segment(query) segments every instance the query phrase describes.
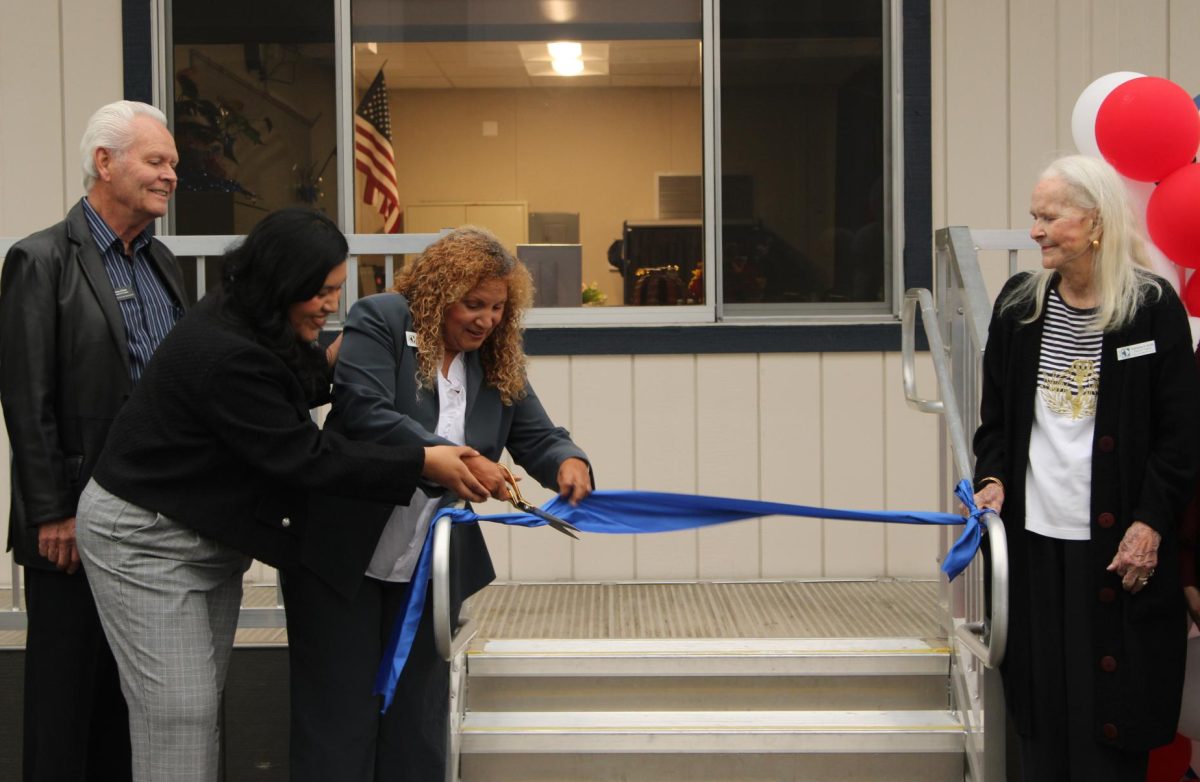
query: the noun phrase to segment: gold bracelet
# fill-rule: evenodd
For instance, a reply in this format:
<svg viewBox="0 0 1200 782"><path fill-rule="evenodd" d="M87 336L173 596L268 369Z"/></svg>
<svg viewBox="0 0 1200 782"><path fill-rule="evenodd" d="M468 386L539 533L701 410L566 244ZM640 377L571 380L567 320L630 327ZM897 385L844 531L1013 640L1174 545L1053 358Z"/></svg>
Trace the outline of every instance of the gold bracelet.
<svg viewBox="0 0 1200 782"><path fill-rule="evenodd" d="M1000 479L993 476L989 476L980 479L977 483L981 489L989 483L996 483L1002 491L1006 490L1004 484Z"/></svg>

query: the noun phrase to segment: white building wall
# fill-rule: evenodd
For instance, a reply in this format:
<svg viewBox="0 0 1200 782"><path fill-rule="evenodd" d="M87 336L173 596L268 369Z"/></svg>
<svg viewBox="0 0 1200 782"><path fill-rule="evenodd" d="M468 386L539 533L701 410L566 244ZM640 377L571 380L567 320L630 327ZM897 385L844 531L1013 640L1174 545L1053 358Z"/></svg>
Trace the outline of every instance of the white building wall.
<svg viewBox="0 0 1200 782"><path fill-rule="evenodd" d="M569 428L594 460L599 486L707 493L845 507L936 508L939 504L936 422L904 405L897 354L869 353L539 357L532 360L532 379L552 416ZM993 227L1025 227L1029 193L1038 170L1058 153L1072 151L1069 116L1077 94L1095 77L1118 69L1172 78L1192 92L1200 91L1200 50L1193 41L1200 24L1200 4L1185 0L931 0L933 223ZM87 116L97 106L121 96L120 0L0 0L0 236L20 236L58 220L81 193L76 145ZM715 529L637 537L591 535L576 544L547 530L486 529L500 578L515 580L590 580L909 576L934 576L935 530L814 520L764 519ZM987 273L994 286L1004 277L998 258ZM0 584L8 583L10 559L0 556ZM932 392L929 367L921 366L920 388ZM7 482L0 479L0 508L8 508ZM7 449L0 446L0 476L7 475ZM249 578L270 578L266 568L254 567Z"/></svg>

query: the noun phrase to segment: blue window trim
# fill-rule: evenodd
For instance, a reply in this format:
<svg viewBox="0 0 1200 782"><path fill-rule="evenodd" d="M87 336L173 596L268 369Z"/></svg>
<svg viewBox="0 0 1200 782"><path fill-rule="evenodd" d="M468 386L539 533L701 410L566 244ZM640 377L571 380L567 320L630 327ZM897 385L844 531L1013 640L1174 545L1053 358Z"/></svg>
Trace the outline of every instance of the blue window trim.
<svg viewBox="0 0 1200 782"><path fill-rule="evenodd" d="M551 327L527 329L526 348L529 355L580 355L893 351L900 349L900 323L876 324L827 324L757 325L721 324L661 327ZM905 0L902 8L904 210L905 244L902 252L904 287L931 287L932 278L930 16L928 0ZM150 0L122 0L125 98L149 103L152 95L150 21Z"/></svg>

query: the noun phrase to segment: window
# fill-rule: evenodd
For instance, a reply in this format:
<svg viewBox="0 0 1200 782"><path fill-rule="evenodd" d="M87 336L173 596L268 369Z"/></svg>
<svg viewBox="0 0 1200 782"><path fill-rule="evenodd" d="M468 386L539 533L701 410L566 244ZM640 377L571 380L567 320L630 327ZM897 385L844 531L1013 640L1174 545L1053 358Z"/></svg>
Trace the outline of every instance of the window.
<svg viewBox="0 0 1200 782"><path fill-rule="evenodd" d="M726 316L831 311L890 312L891 265L886 227L889 211L884 195L889 181L885 160L885 26L878 0L797 3L761 0L721 3L721 64L722 290Z"/></svg>
<svg viewBox="0 0 1200 782"><path fill-rule="evenodd" d="M334 8L327 2L270 2L242 3L231 0L171 0L171 45L167 72L173 77L167 108L180 154L179 183L173 205L171 233L189 235L244 235L267 212L287 206L309 206L335 216L338 212L336 169L336 108L334 66ZM206 264L206 288L211 288L220 276L217 262ZM185 258L185 278L190 288L195 288L194 260Z"/></svg>
<svg viewBox="0 0 1200 782"><path fill-rule="evenodd" d="M347 233L426 233L469 222L489 227L508 243L534 273L538 296L529 326L827 322L886 323L894 319L898 273L892 167L899 146L892 120L892 9L877 0L522 0L267 0L234 9L233 0L168 0L174 127L184 158L172 232L184 234L242 234L267 210L300 203L337 215ZM362 256L356 286L361 296L391 284L383 257ZM369 124L389 147L390 158L363 156Z"/></svg>
<svg viewBox="0 0 1200 782"><path fill-rule="evenodd" d="M574 308L620 306L694 307L705 303L702 178L703 164L700 0L654 3L565 2L485 3L352 0L356 121L355 220L358 232L394 227L421 234L468 223L490 228L531 268L537 290L536 306ZM389 125L394 174L390 170L381 127ZM381 76L386 86L386 104L377 98Z"/></svg>

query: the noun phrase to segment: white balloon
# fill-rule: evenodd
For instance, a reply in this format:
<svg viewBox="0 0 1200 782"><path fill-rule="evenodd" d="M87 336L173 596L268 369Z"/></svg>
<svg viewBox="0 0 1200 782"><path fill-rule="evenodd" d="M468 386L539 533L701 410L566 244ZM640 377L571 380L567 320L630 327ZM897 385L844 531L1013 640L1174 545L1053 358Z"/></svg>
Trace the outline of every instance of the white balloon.
<svg viewBox="0 0 1200 782"><path fill-rule="evenodd" d="M1082 91L1074 106L1071 122L1073 138L1077 149L1082 154L1098 158L1102 158L1095 136L1095 122L1101 104L1116 87L1132 79L1143 77L1142 73L1121 71L1104 75L1095 80Z"/></svg>
<svg viewBox="0 0 1200 782"><path fill-rule="evenodd" d="M1197 739L1200 735L1200 637L1193 637L1187 641L1187 659L1183 692L1183 699L1178 728L1179 733L1189 738Z"/></svg>
<svg viewBox="0 0 1200 782"><path fill-rule="evenodd" d="M1154 182L1141 182L1121 176L1122 182L1125 188L1133 214L1142 232L1146 234L1146 217L1148 202L1156 186Z"/></svg>

